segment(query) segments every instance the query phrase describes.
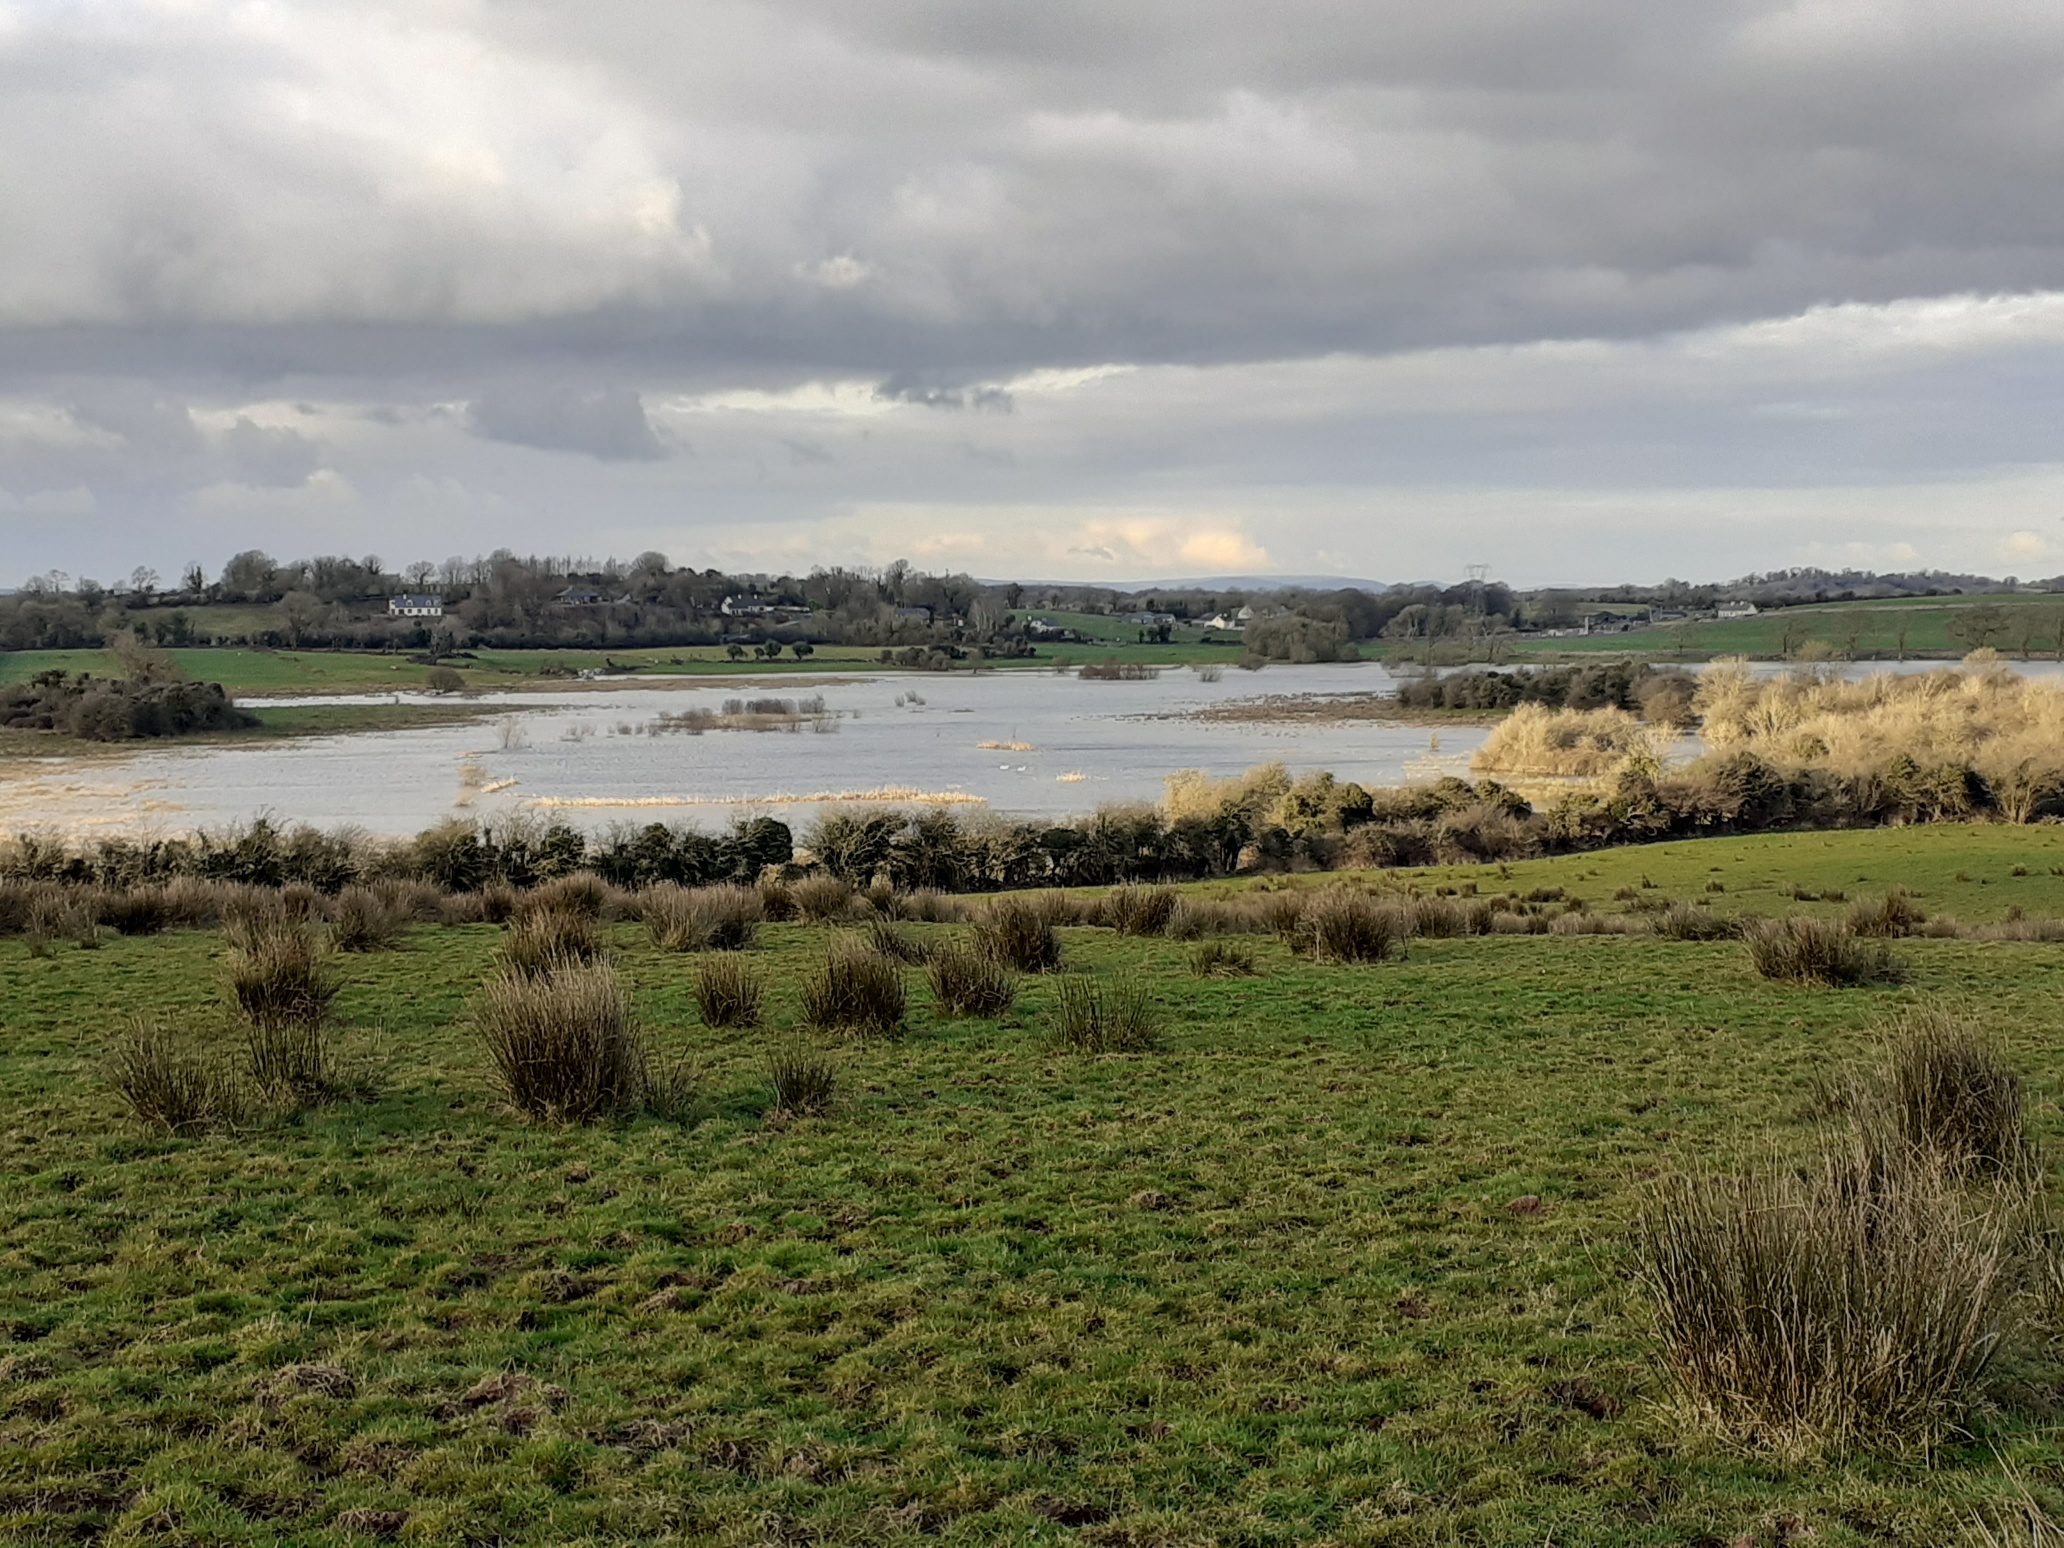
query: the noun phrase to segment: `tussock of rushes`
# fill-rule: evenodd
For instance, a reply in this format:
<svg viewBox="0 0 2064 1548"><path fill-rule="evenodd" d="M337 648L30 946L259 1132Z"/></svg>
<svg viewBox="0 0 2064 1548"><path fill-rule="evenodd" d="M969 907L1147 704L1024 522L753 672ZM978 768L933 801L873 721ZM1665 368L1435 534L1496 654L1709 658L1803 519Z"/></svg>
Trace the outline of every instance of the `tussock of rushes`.
<svg viewBox="0 0 2064 1548"><path fill-rule="evenodd" d="M254 1027L268 1028L292 1025L318 1026L326 1020L340 987L321 945L305 924L274 920L261 925L242 924L232 935L229 963L231 993L246 1020Z"/></svg>
<svg viewBox="0 0 2064 1548"><path fill-rule="evenodd" d="M1066 977L1057 983L1054 1041L1061 1048L1081 1053L1138 1052L1152 1049L1158 1043L1159 1029L1155 1007L1144 986L1134 981L1103 985L1084 977Z"/></svg>
<svg viewBox="0 0 2064 1548"><path fill-rule="evenodd" d="M702 946L716 950L743 950L752 946L757 938L758 927L763 918L778 917L770 913L766 890L732 885L720 885L695 890L696 905L702 917Z"/></svg>
<svg viewBox="0 0 2064 1548"><path fill-rule="evenodd" d="M949 943L931 954L926 976L938 1004L951 1015L993 1017L1011 1008L1017 991L1016 977L1007 967L976 950L958 943Z"/></svg>
<svg viewBox="0 0 2064 1548"><path fill-rule="evenodd" d="M802 1039L788 1039L774 1045L769 1051L767 1069L777 1111L800 1116L820 1115L830 1110L836 1095L836 1075L832 1062L820 1051Z"/></svg>
<svg viewBox="0 0 2064 1548"><path fill-rule="evenodd" d="M1879 900L1860 899L1852 905L1847 917L1850 928L1858 937L1895 938L1913 934L1927 922L1927 916L1904 889L1894 886Z"/></svg>
<svg viewBox="0 0 2064 1548"><path fill-rule="evenodd" d="M804 922L829 923L843 919L851 910L855 891L849 883L834 876L821 874L806 877L789 887L789 895L796 913Z"/></svg>
<svg viewBox="0 0 2064 1548"><path fill-rule="evenodd" d="M160 933L176 919L175 907L165 888L156 885L114 890L103 893L96 910L99 921L125 936L140 936Z"/></svg>
<svg viewBox="0 0 2064 1548"><path fill-rule="evenodd" d="M474 1008L474 1024L488 1052L501 1093L515 1109L536 1120L576 1123L637 1108L645 1094L647 1051L625 984L612 968L599 965L568 966L541 976L510 972L486 984Z"/></svg>
<svg viewBox="0 0 2064 1548"><path fill-rule="evenodd" d="M399 940L407 915L400 903L369 888L354 886L343 889L332 903L330 911L330 938L335 948L348 952L372 952L390 948Z"/></svg>
<svg viewBox="0 0 2064 1548"><path fill-rule="evenodd" d="M109 1086L127 1103L137 1119L176 1135L200 1133L218 1123L235 1121L238 1106L233 1089L220 1069L178 1049L162 1025L138 1019L121 1036L108 1057L104 1073Z"/></svg>
<svg viewBox="0 0 2064 1548"><path fill-rule="evenodd" d="M1291 889L1258 893L1248 901L1248 911L1262 929L1286 941L1294 943L1306 904L1308 895L1302 890Z"/></svg>
<svg viewBox="0 0 2064 1548"><path fill-rule="evenodd" d="M1846 924L1795 916L1774 920L1754 921L1743 930L1753 965L1761 976L1775 980L1828 987L1851 987L1900 983L1906 978L1904 967L1884 943L1860 941Z"/></svg>
<svg viewBox="0 0 2064 1548"><path fill-rule="evenodd" d="M540 976L566 967L599 961L603 951L598 929L590 916L577 912L527 907L510 919L498 956L505 970L522 975Z"/></svg>
<svg viewBox="0 0 2064 1548"><path fill-rule="evenodd" d="M1411 929L1400 909L1349 887L1329 887L1312 894L1301 914L1293 940L1296 949L1319 961L1362 963L1379 962L1401 954Z"/></svg>
<svg viewBox="0 0 2064 1548"><path fill-rule="evenodd" d="M907 997L899 965L856 940L839 938L828 947L822 968L803 983L802 1000L807 1023L822 1030L885 1034L898 1030L907 1010Z"/></svg>
<svg viewBox="0 0 2064 1548"><path fill-rule="evenodd" d="M692 890L673 883L663 883L646 888L638 896L636 905L639 916L654 944L662 951L684 952L699 949L702 943L702 915Z"/></svg>
<svg viewBox="0 0 2064 1548"><path fill-rule="evenodd" d="M757 969L747 960L731 954L705 956L698 964L695 995L702 1022L711 1027L754 1027L760 1024L764 995L764 982Z"/></svg>
<svg viewBox="0 0 2064 1548"><path fill-rule="evenodd" d="M601 922L611 911L616 898L613 890L597 876L582 872L554 879L533 889L526 900L527 908L577 915L590 921Z"/></svg>
<svg viewBox="0 0 2064 1548"><path fill-rule="evenodd" d="M1732 918L1716 915L1709 909L1701 908L1689 903L1679 902L1670 905L1656 915L1652 927L1654 933L1668 939L1683 941L1706 942L1740 938L1743 932L1741 922Z"/></svg>
<svg viewBox="0 0 2064 1548"><path fill-rule="evenodd" d="M969 917L969 905L965 900L935 889L922 888L886 897L876 902L876 907L890 917L910 921L934 923L962 923Z"/></svg>
<svg viewBox="0 0 2064 1548"><path fill-rule="evenodd" d="M1657 1185L1632 1232L1632 1268L1654 1303L1666 1366L1697 1415L1731 1442L1794 1455L1879 1445L1900 1450L1925 1449L1955 1424L2011 1320L2023 1210L2008 1195L1972 1195L1950 1171L1920 1155L1889 1173L1855 1139L1831 1141L1804 1168L1773 1162L1743 1177L1682 1173Z"/></svg>
<svg viewBox="0 0 2064 1548"><path fill-rule="evenodd" d="M922 965L931 959L931 948L925 943L884 918L877 916L868 922L867 939L870 946L881 955L909 965Z"/></svg>
<svg viewBox="0 0 2064 1548"><path fill-rule="evenodd" d="M1048 910L1032 900L1014 896L1005 896L992 900L974 920L973 933L976 949L991 960L1021 972L1047 973L1057 971L1061 964L1061 947Z"/></svg>
<svg viewBox="0 0 2064 1548"><path fill-rule="evenodd" d="M1178 906L1178 895L1170 888L1129 884L1113 888L1103 902L1101 921L1121 935L1139 937L1156 937L1166 933Z"/></svg>
<svg viewBox="0 0 2064 1548"><path fill-rule="evenodd" d="M1258 970L1252 948L1222 939L1212 939L1201 944L1192 952L1189 963L1192 975L1201 978L1236 978L1257 976Z"/></svg>
<svg viewBox="0 0 2064 1548"><path fill-rule="evenodd" d="M1894 1022L1883 1068L1858 1086L1848 1105L1869 1150L1895 1166L1913 1153L1925 1153L1951 1172L1975 1174L2031 1188L2041 1174L2036 1150L2027 1130L2021 1082L1985 1029L1971 1018L1932 1007Z"/></svg>
<svg viewBox="0 0 2064 1548"><path fill-rule="evenodd" d="M1490 933L1493 927L1494 905L1487 899L1473 899L1415 896L1409 900L1412 933L1425 938L1456 938Z"/></svg>
<svg viewBox="0 0 2064 1548"><path fill-rule="evenodd" d="M1549 923L1548 933L1561 936L1582 935L1636 935L1652 933L1648 919L1625 915L1600 915L1582 911L1571 911L1554 917Z"/></svg>

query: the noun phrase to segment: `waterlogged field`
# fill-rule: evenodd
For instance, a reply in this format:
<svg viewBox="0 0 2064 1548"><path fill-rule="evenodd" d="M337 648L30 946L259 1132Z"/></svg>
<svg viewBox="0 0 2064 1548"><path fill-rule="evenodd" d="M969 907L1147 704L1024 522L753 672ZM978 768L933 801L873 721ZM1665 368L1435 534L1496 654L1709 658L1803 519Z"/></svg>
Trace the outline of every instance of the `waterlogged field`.
<svg viewBox="0 0 2064 1548"><path fill-rule="evenodd" d="M1258 978L1193 979L1185 943L1064 929L1068 975L1145 985L1164 1025L1156 1051L1089 1058L1050 1040L1056 979L1031 978L999 1021L943 1019L916 972L900 1038L828 1043L840 1094L825 1117L770 1117L766 1049L799 1015L797 983L825 951L825 927L767 925L750 957L770 981L768 1030L711 1031L695 1017L692 956L659 954L634 925L610 926L609 943L662 1053L692 1061L698 1102L688 1117L563 1129L523 1124L498 1105L466 1013L501 934L490 926L416 927L399 950L345 958L340 1037L353 1074L351 1099L229 1133L175 1140L139 1130L96 1077L100 1056L131 1012L228 1040L222 938L210 931L30 951L0 940L0 1541L250 1544L491 1543L1947 1544L1982 1514L2064 1500L2056 1353L2030 1340L2004 1353L1971 1433L1936 1454L1794 1464L1731 1454L1682 1421L1657 1370L1619 1244L1658 1168L1806 1143L1820 1081L1871 1056L1882 1017L1936 997L1967 1007L2007 1039L2053 1168L2061 1144L2059 945L1903 940L1907 986L1832 993L1758 979L1739 944L1575 935L1415 941L1401 963L1322 967L1253 936ZM1566 887L1606 910L1619 886L1687 895L1722 877L1717 908L1795 909L1783 888L1914 886L1930 910L2064 912L2048 828L1923 830L1716 841L1416 875L1421 887ZM960 927L905 925L932 942Z"/></svg>

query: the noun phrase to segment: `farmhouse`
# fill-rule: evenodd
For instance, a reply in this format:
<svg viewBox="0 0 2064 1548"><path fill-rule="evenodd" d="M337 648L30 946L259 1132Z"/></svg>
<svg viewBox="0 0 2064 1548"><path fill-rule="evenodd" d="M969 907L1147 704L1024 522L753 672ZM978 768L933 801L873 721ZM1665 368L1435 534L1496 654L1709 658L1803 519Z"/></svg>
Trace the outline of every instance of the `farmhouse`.
<svg viewBox="0 0 2064 1548"><path fill-rule="evenodd" d="M420 618L441 618L444 613L444 604L442 596L434 594L401 594L390 598L388 604L389 616Z"/></svg>
<svg viewBox="0 0 2064 1548"><path fill-rule="evenodd" d="M1750 601L1734 601L1721 603L1716 611L1716 618L1722 620L1746 618L1757 616L1759 611L1757 605Z"/></svg>
<svg viewBox="0 0 2064 1548"><path fill-rule="evenodd" d="M554 599L557 605L570 607L598 605L605 600L602 593L590 587L582 586L569 586L561 591Z"/></svg>

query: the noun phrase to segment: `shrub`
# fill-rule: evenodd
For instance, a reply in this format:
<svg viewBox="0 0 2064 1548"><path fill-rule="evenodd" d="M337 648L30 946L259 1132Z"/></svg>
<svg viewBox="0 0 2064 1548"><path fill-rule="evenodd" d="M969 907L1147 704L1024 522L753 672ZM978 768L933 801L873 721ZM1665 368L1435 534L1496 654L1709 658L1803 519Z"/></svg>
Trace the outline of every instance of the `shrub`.
<svg viewBox="0 0 2064 1548"><path fill-rule="evenodd" d="M106 1080L139 1120L178 1135L199 1133L219 1122L235 1121L237 1106L234 1092L218 1068L179 1051L162 1025L138 1019L120 1036L106 1064Z"/></svg>
<svg viewBox="0 0 2064 1548"><path fill-rule="evenodd" d="M1122 936L1151 937L1165 934L1177 909L1179 897L1172 888L1129 884L1112 889L1105 900L1102 911L1103 922Z"/></svg>
<svg viewBox="0 0 2064 1548"><path fill-rule="evenodd" d="M1660 911L1653 921L1654 934L1673 940L1703 942L1740 938L1743 932L1739 920L1713 914L1711 910L1680 901Z"/></svg>
<svg viewBox="0 0 2064 1548"><path fill-rule="evenodd" d="M1055 1041L1062 1048L1084 1053L1133 1052L1151 1050L1158 1041L1158 1020L1152 1000L1143 985L1131 980L1103 987L1088 978L1062 978L1057 985Z"/></svg>
<svg viewBox="0 0 2064 1548"><path fill-rule="evenodd" d="M777 1111L799 1116L820 1115L828 1111L835 1097L836 1080L834 1067L824 1054L803 1040L791 1039L776 1044L769 1052L767 1069Z"/></svg>
<svg viewBox="0 0 2064 1548"><path fill-rule="evenodd" d="M1189 966L1193 975L1200 978L1231 978L1256 976L1258 971L1252 948L1222 939L1212 939L1201 944L1192 952Z"/></svg>
<svg viewBox="0 0 2064 1548"><path fill-rule="evenodd" d="M754 1027L760 1023L764 993L764 983L758 971L746 960L733 954L705 956L698 965L695 994L701 1018L709 1027Z"/></svg>
<svg viewBox="0 0 2064 1548"><path fill-rule="evenodd" d="M402 904L388 896L361 885L342 889L331 906L331 942L340 950L350 952L370 952L390 948L399 940L406 917Z"/></svg>
<svg viewBox="0 0 2064 1548"><path fill-rule="evenodd" d="M806 877L792 885L789 892L796 913L804 922L827 923L841 919L849 912L855 892L849 883L835 876L820 874Z"/></svg>
<svg viewBox="0 0 2064 1548"><path fill-rule="evenodd" d="M1653 1301L1665 1365L1696 1411L1727 1439L1797 1454L1875 1444L1925 1448L1953 1423L2009 1324L2020 1210L2002 1196L1973 1198L1950 1172L1923 1156L1888 1173L1851 1137L1831 1142L1804 1167L1770 1164L1744 1177L1685 1173L1659 1183L1632 1231L1633 1271Z"/></svg>
<svg viewBox="0 0 2064 1548"><path fill-rule="evenodd" d="M1302 912L1293 939L1295 947L1318 961L1379 962L1402 953L1410 929L1397 909L1353 888L1335 885L1313 894Z"/></svg>
<svg viewBox="0 0 2064 1548"><path fill-rule="evenodd" d="M897 964L857 940L839 939L830 944L821 970L803 983L802 998L806 1020L815 1028L888 1034L899 1028L908 1007L903 979Z"/></svg>
<svg viewBox="0 0 2064 1548"><path fill-rule="evenodd" d="M927 979L939 1005L951 1015L991 1017L1003 1013L1013 1005L1017 989L1015 976L1008 967L979 951L957 943L950 943L932 953L927 968Z"/></svg>
<svg viewBox="0 0 2064 1548"><path fill-rule="evenodd" d="M994 899L974 921L973 934L976 949L991 960L1021 972L1047 973L1057 971L1061 964L1061 946L1047 910L1037 903L1015 895Z"/></svg>
<svg viewBox="0 0 2064 1548"><path fill-rule="evenodd" d="M603 956L599 932L591 917L581 913L526 906L510 920L498 955L505 971L538 977L565 967L596 962Z"/></svg>
<svg viewBox="0 0 2064 1548"><path fill-rule="evenodd" d="M1860 942L1845 924L1798 916L1779 919L1753 922L1743 930L1753 965L1763 977L1788 982L1835 987L1850 987L1903 982L1906 970L1883 942Z"/></svg>
<svg viewBox="0 0 2064 1548"><path fill-rule="evenodd" d="M1894 886L1879 900L1860 899L1849 908L1848 923L1854 934L1865 937L1894 938L1912 934L1927 921L1927 916L1904 889Z"/></svg>
<svg viewBox="0 0 2064 1548"><path fill-rule="evenodd" d="M546 974L509 971L486 985L474 1009L474 1024L489 1054L501 1092L513 1107L532 1119L575 1123L635 1109L644 1096L647 1067L646 1047L625 984L614 970L602 964L564 965Z"/></svg>
<svg viewBox="0 0 2064 1548"><path fill-rule="evenodd" d="M1893 1166L1913 1152L1925 1152L1954 1173L1976 1173L2031 1185L2040 1173L2035 1148L2027 1130L2021 1082L1985 1030L1973 1020L1937 1008L1914 1013L1894 1025L1883 1068L1858 1086L1849 1107L1870 1150Z"/></svg>

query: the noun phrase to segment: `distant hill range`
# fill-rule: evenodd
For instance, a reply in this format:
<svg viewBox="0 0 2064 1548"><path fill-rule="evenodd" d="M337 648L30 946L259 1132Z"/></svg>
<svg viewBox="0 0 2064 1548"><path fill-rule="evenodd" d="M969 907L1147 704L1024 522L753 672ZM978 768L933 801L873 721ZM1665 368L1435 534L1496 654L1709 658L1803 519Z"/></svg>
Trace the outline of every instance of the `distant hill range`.
<svg viewBox="0 0 2064 1548"><path fill-rule="evenodd" d="M1361 578L1315 575L1262 575L1164 579L1145 581L1024 581L1024 585L1090 588L1128 594L1156 591L1232 591L1261 592L1301 589L1329 591L1351 588L1378 595L1390 589L1389 583Z"/></svg>

